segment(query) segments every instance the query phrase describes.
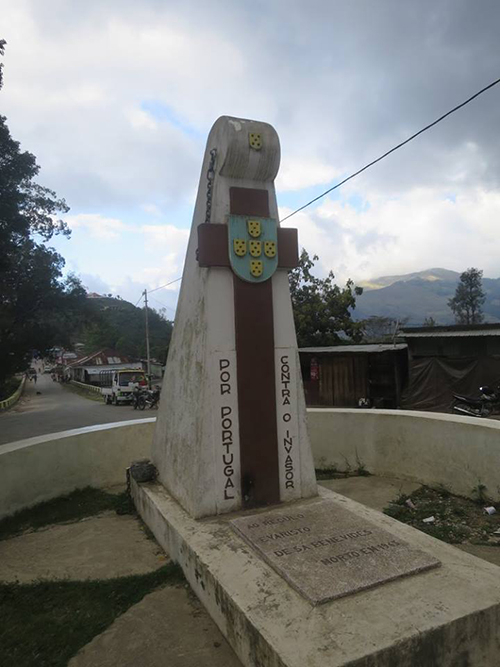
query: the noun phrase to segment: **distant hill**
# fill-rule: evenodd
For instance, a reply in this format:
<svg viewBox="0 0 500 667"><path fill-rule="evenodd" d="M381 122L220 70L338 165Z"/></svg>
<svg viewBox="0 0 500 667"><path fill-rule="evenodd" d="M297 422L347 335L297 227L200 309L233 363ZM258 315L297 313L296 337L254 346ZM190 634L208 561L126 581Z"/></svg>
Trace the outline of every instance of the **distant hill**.
<svg viewBox="0 0 500 667"><path fill-rule="evenodd" d="M84 343L84 352L88 354L104 348L112 348L123 354L136 358L146 358L145 320L144 307L140 308L122 299L90 293L87 297L86 316L80 329L75 336L75 342ZM172 323L153 309L149 309L150 355L164 363L172 331Z"/></svg>
<svg viewBox="0 0 500 667"><path fill-rule="evenodd" d="M460 273L442 268L433 268L428 270L400 275L384 276L369 281L361 282L358 284L366 290L379 289L389 286L397 282L408 282L412 280L419 279L431 282L440 281L447 281L455 283L459 280Z"/></svg>
<svg viewBox="0 0 500 667"><path fill-rule="evenodd" d="M454 324L454 316L447 304L448 300L454 296L460 273L440 268L434 268L423 271L402 275L380 277L360 284L364 289L364 294L357 298L356 307L353 316L357 320L375 316L392 317L394 320L408 318L408 325L421 325L426 317L431 317L439 324ZM500 322L500 279L483 278L483 288L486 294L486 301L484 306L485 322Z"/></svg>

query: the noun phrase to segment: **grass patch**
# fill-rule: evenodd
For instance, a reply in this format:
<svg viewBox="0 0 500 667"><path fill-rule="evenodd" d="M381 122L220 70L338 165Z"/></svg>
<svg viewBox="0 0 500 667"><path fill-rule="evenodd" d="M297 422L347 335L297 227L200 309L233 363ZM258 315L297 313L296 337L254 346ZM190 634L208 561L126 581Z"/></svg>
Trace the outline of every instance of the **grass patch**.
<svg viewBox="0 0 500 667"><path fill-rule="evenodd" d="M0 583L0 665L22 667L65 667L71 657L96 636L101 633L120 615L143 598L147 594L161 586L178 584L184 581L180 567L175 564L169 564L151 573L107 580L85 581L52 581L29 584L14 584Z"/></svg>
<svg viewBox="0 0 500 667"><path fill-rule="evenodd" d="M114 494L98 489L87 487L75 491L68 495L40 503L32 507L20 511L13 515L0 520L0 540L5 539L29 530L37 530L48 525L64 523L77 520L98 514L105 511L115 511L120 514L135 513L134 506L125 491L119 494Z"/></svg>
<svg viewBox="0 0 500 667"><path fill-rule="evenodd" d="M425 486L418 489L409 496L402 494L384 510L385 514L410 525L436 538L452 544L468 543L473 544L487 544L491 546L500 546L500 541L497 536L493 535L494 531L500 528L500 514L489 515L485 513L482 505L471 499L453 495L444 487L433 489ZM423 519L431 516L435 516L435 522L431 524L423 523ZM416 508L412 509L407 503L409 499Z"/></svg>

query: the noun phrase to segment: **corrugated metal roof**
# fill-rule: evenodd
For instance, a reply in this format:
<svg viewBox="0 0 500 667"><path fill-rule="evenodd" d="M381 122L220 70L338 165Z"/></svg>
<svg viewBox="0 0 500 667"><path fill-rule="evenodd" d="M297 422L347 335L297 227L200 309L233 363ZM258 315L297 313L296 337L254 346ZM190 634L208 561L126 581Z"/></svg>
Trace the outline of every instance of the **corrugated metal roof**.
<svg viewBox="0 0 500 667"><path fill-rule="evenodd" d="M496 336L500 336L500 327L483 330L448 330L417 332L403 332L402 335L405 338L414 338L433 337L437 338L446 337L473 337Z"/></svg>
<svg viewBox="0 0 500 667"><path fill-rule="evenodd" d="M408 345L399 343L397 344L376 344L354 345L342 345L326 347L312 347L300 348L299 352L318 354L355 353L376 353L390 351L407 349Z"/></svg>

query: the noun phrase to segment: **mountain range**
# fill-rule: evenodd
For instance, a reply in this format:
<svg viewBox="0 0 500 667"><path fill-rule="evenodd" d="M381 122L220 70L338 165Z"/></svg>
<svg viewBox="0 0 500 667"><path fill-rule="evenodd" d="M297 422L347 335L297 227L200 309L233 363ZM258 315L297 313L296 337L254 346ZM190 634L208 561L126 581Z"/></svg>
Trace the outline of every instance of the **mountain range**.
<svg viewBox="0 0 500 667"><path fill-rule="evenodd" d="M353 317L357 320L375 316L389 317L395 320L408 319L407 326L417 326L422 324L426 318L432 317L437 324L454 324L454 316L448 305L448 300L454 296L460 273L442 268L435 268L401 275L379 277L359 284L364 290L363 294L357 298ZM483 307L485 322L500 322L500 279L483 278L483 289L486 295L486 300Z"/></svg>

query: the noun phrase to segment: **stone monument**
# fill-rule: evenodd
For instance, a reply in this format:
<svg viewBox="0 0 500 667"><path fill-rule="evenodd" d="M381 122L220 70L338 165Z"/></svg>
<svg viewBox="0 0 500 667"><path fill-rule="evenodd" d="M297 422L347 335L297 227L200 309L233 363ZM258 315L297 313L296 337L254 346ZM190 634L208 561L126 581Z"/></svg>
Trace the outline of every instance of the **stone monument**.
<svg viewBox="0 0 500 667"><path fill-rule="evenodd" d="M314 496L317 492L313 463L307 434L305 406L287 275L287 270L298 265L297 230L279 227L274 181L280 163L280 146L276 131L266 123L223 117L216 122L209 136L192 226L154 440L153 457L162 484L194 518Z"/></svg>
<svg viewBox="0 0 500 667"><path fill-rule="evenodd" d="M500 661L500 583L497 568L346 498L316 486L286 270L298 265L297 231L279 227L274 183L281 152L276 131L266 123L223 117L214 124L208 139L153 443L153 459L158 471L158 481L140 485L132 479L131 489L138 511L172 559L180 564L189 582L246 667L496 667Z"/></svg>

